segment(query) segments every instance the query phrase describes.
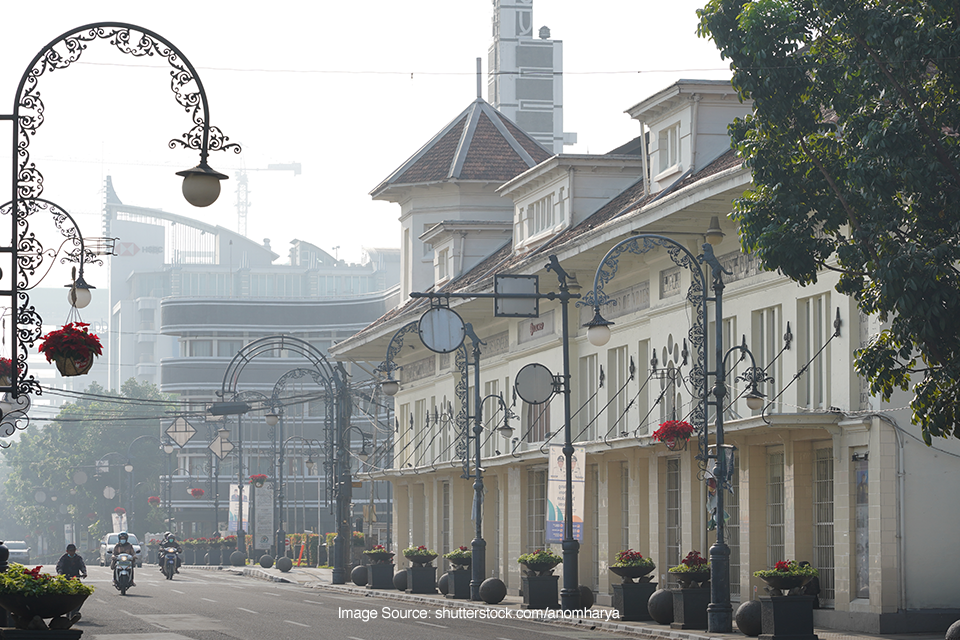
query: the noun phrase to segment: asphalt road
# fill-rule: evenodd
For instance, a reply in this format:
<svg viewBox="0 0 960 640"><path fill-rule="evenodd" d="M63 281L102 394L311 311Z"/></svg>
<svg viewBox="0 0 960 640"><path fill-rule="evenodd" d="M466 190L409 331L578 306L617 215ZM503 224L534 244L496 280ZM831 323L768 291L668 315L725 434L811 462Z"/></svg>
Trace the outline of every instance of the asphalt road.
<svg viewBox="0 0 960 640"><path fill-rule="evenodd" d="M318 639L371 640L394 640L411 639L440 640L473 638L485 640L592 640L623 638L615 634L518 619L516 610L510 618L486 619L449 617L478 615L474 609L440 608L357 595L335 593L293 584L274 583L227 573L184 569L171 581L166 581L155 565L136 570L136 585L123 597L112 587L109 567L91 566L86 582L97 589L82 607L83 619L74 627L83 630L83 640L226 640L314 640Z"/></svg>

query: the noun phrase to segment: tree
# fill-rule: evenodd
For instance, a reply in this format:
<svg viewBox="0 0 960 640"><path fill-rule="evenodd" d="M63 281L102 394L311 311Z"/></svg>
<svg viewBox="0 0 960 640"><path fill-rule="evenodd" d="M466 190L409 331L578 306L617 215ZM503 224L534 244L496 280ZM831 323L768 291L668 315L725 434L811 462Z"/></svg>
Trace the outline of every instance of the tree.
<svg viewBox="0 0 960 640"><path fill-rule="evenodd" d="M92 384L78 401L63 406L55 419L42 426L31 425L18 440L2 451L10 471L5 484L8 509L4 516L11 516L28 529L31 538L43 534L58 540L62 537L64 522L73 522L80 526L90 526L94 536L112 531L111 514L116 506L129 507L133 502L138 515L137 528L141 530L148 524L144 518L150 513L146 496L159 494L159 478L165 454L158 453L156 442L146 439L129 451L136 475L137 486L132 497L128 495L128 476L123 469L131 442L140 435L159 436L158 426L166 411L174 409L174 404L153 385L129 379L122 387L120 393L108 392L98 385ZM119 491L123 504L105 499L103 491L106 485ZM84 472L88 479L80 485L74 482L77 470ZM109 462L109 469L96 468L95 462L105 459Z"/></svg>
<svg viewBox="0 0 960 640"><path fill-rule="evenodd" d="M886 401L896 389L912 388L911 415L929 445L932 437L960 436L960 297L960 73L960 3L935 0L710 0L700 14L699 36L712 38L733 69L733 84L742 99L753 99L754 113L730 126L733 145L753 173L753 185L734 205L733 218L739 222L742 248L757 255L766 269L777 270L802 285L814 283L823 270L839 271L838 292L854 296L862 313L878 315L885 328L856 354L855 368Z"/></svg>

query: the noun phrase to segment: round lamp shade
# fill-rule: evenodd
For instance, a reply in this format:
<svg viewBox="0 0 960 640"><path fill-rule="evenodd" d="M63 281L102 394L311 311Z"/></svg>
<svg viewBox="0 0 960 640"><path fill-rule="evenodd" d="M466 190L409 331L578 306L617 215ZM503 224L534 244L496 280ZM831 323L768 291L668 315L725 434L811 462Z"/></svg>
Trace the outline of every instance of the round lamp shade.
<svg viewBox="0 0 960 640"><path fill-rule="evenodd" d="M218 199L221 190L220 181L216 176L196 173L190 173L184 177L182 185L182 192L186 200L192 205L196 207L206 207L212 204Z"/></svg>
<svg viewBox="0 0 960 640"><path fill-rule="evenodd" d="M81 309L87 307L91 301L92 297L90 290L88 288L80 287L70 287L68 290L68 294L67 299L69 304L78 309Z"/></svg>

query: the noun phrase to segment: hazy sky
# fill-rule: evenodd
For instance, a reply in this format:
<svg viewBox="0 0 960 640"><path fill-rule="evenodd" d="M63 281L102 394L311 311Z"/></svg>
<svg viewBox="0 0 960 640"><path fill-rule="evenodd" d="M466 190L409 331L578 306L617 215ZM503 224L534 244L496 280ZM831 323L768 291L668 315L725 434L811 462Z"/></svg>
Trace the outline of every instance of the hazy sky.
<svg viewBox="0 0 960 640"><path fill-rule="evenodd" d="M19 80L31 60L47 43L75 27L102 21L128 22L152 30L176 45L197 68L209 97L211 121L244 148L241 155L213 152L209 164L230 177L217 204L197 210L183 201L176 171L196 165L198 154L166 147L190 127L188 117L172 98L167 62L121 54L104 41L94 41L78 63L40 79L46 121L30 144L31 154L45 180L44 195L77 216L85 236L98 236L103 178L110 174L122 202L172 211L237 231L235 171L247 168L250 194L247 235L258 241L270 237L272 248L285 259L290 239L301 238L355 262L364 247L399 246L399 205L373 201L367 193L471 103L476 94L475 58L482 57L484 74L491 39L491 0L354 0L350 2L277 0L267 3L168 1L164 3L57 0L43 3L9 3L4 8L5 33L0 40L0 113L11 114ZM564 130L578 133L579 143L565 150L571 153L604 153L638 135L640 126L623 111L680 78L728 78L730 72L711 42L696 38L696 10L704 1L598 0L533 0L534 31L545 25L564 45ZM301 162L303 174L263 171L270 163ZM8 151L0 156L0 175L10 176ZM1 122L5 140L10 141L11 123ZM3 183L7 202L11 188L6 178Z"/></svg>

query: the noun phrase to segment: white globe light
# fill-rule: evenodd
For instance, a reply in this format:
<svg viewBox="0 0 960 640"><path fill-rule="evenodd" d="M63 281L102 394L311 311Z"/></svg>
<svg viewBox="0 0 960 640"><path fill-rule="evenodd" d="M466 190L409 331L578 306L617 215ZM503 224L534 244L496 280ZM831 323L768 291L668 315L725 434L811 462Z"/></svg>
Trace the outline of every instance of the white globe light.
<svg viewBox="0 0 960 640"><path fill-rule="evenodd" d="M389 396L395 396L398 392L400 388L400 384L397 380L389 379L381 383L381 388L384 393Z"/></svg>
<svg viewBox="0 0 960 640"><path fill-rule="evenodd" d="M220 180L216 177L212 175L194 173L190 173L184 177L182 185L182 192L186 200L192 205L198 207L206 207L212 204L218 199L221 190L220 185Z"/></svg>
<svg viewBox="0 0 960 640"><path fill-rule="evenodd" d="M91 301L92 295L90 289L82 287L70 287L67 298L68 302L75 308L80 309L87 307Z"/></svg>
<svg viewBox="0 0 960 640"><path fill-rule="evenodd" d="M611 337L611 331L608 325L591 325L587 331L587 337L589 342L594 346L601 347L608 343Z"/></svg>

